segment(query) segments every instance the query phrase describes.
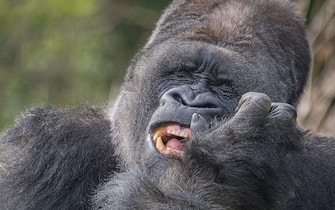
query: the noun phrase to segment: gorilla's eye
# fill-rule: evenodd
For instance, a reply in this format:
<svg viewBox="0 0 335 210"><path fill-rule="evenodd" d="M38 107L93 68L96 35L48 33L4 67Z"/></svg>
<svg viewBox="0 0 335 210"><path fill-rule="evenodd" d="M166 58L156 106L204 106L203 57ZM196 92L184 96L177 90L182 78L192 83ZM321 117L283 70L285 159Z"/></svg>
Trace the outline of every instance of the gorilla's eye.
<svg viewBox="0 0 335 210"><path fill-rule="evenodd" d="M182 156L184 152L184 148L181 140L187 139L191 138L191 130L192 129L183 127L178 124L168 124L160 127L156 129L153 133L153 141L158 151L162 154L166 156L180 157Z"/></svg>

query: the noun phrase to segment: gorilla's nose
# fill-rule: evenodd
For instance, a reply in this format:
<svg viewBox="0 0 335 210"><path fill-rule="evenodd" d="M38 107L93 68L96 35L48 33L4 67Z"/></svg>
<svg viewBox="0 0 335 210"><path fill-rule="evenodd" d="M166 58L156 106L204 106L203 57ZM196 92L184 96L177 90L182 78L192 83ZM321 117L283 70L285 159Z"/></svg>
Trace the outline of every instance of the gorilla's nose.
<svg viewBox="0 0 335 210"><path fill-rule="evenodd" d="M170 108L174 107L180 109L184 110L185 114L190 116L194 113L200 114L206 118L206 120L211 121L214 117L223 116L225 110L224 102L220 100L211 92L203 88L198 88L194 86L188 85L183 85L171 89L164 93L161 98L160 101L161 106L167 106Z"/></svg>

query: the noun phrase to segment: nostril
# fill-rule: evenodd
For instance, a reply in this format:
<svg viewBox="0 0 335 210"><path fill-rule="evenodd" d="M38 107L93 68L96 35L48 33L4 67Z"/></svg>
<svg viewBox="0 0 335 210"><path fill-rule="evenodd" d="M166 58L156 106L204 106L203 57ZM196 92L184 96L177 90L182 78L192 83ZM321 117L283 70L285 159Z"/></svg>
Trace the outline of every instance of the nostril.
<svg viewBox="0 0 335 210"><path fill-rule="evenodd" d="M213 99L209 101L200 101L196 100L192 101L193 102L189 105L192 107L196 108L211 109L215 109L220 107L219 102L219 100L217 99Z"/></svg>
<svg viewBox="0 0 335 210"><path fill-rule="evenodd" d="M205 102L204 104L199 104L201 105L197 108L218 108L218 105L210 102ZM198 106L193 106L196 107Z"/></svg>
<svg viewBox="0 0 335 210"><path fill-rule="evenodd" d="M221 109L221 104L222 102L212 93L208 91L202 91L204 92L197 91L197 93L192 89L186 86L181 86L172 89L163 94L160 104L162 105L171 104L178 104L187 107L199 109Z"/></svg>
<svg viewBox="0 0 335 210"><path fill-rule="evenodd" d="M174 92L170 94L172 95L171 96L173 99L174 100L180 103L180 104L187 105L187 102L183 99L182 94L181 96L178 92Z"/></svg>

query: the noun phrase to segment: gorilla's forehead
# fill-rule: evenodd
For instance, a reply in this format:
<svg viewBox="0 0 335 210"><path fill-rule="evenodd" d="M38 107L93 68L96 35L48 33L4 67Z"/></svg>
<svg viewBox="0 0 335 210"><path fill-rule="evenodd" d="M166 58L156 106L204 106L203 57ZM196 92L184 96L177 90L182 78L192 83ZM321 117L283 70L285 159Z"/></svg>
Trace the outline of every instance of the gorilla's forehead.
<svg viewBox="0 0 335 210"><path fill-rule="evenodd" d="M207 43L194 40L190 40L181 42L178 40L172 40L163 43L153 50L151 58L152 64L151 62L150 66L157 66L163 70L164 68L169 69L173 71L185 67L194 67L198 68L200 66L205 62L216 62L219 66L222 62L228 67L229 63L230 65L237 64L237 61L242 63L244 58L237 52L232 50Z"/></svg>
<svg viewBox="0 0 335 210"><path fill-rule="evenodd" d="M236 0L232 1L228 0L215 1L211 0L203 0L201 1L190 0L186 1L174 1L159 21L156 30L152 36L147 46L151 44L160 43L165 40L172 38L196 39L216 44L229 44L236 45L241 42L246 43L254 43L258 34L271 33L272 37L281 26L289 26L292 19L296 18L292 13L292 8L288 6L279 0L260 0L256 1L250 0ZM273 28L270 30L266 29Z"/></svg>

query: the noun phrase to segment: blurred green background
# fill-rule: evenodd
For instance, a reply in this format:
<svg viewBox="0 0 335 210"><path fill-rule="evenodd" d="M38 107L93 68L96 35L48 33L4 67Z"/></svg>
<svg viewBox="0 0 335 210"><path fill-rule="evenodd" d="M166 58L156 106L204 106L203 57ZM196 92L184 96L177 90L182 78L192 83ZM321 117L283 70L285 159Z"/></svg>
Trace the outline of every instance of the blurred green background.
<svg viewBox="0 0 335 210"><path fill-rule="evenodd" d="M121 1L113 0L13 0L0 0L0 129L11 125L15 116L28 107L45 105L49 104L58 107L73 106L79 104L86 104L99 105L105 103L117 94L119 86L123 79L124 73L132 57L136 52L146 41L163 9L170 2L166 0L125 0Z"/></svg>
<svg viewBox="0 0 335 210"><path fill-rule="evenodd" d="M35 0L0 0L0 131L13 123L16 115L25 109L34 106L50 105L58 107L68 107L80 104L102 105L116 96L123 79L124 73L131 59L138 49L142 47L148 38L161 12L170 1L166 0ZM311 83L303 100L303 106L299 107L301 124L326 133L334 129L335 121L327 116L335 116L334 111L335 85L334 62L334 37L334 15L335 7L334 0L297 0L300 11L305 15L312 47L316 54L315 69ZM315 111L315 103L319 109L320 99L324 104L321 113ZM325 83L323 79L329 79L333 74L334 80L322 87ZM327 93L322 100L320 93L320 87L323 93ZM329 122L334 126L327 129Z"/></svg>

